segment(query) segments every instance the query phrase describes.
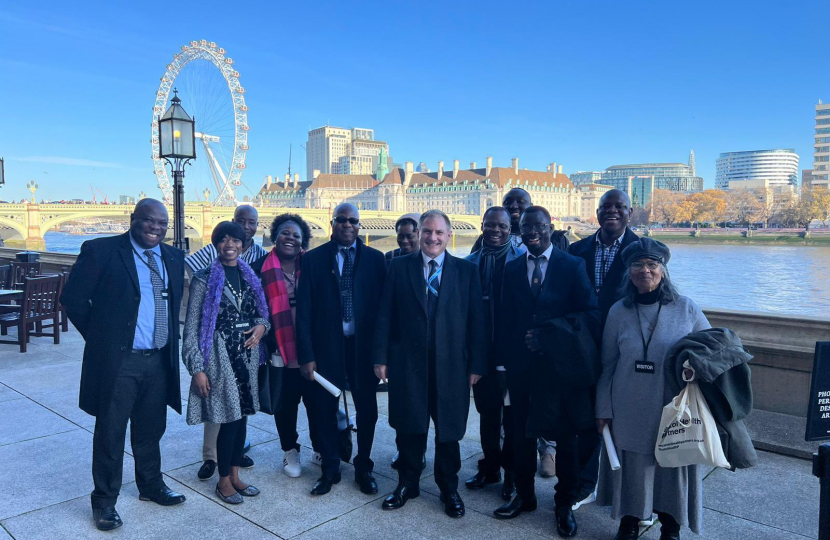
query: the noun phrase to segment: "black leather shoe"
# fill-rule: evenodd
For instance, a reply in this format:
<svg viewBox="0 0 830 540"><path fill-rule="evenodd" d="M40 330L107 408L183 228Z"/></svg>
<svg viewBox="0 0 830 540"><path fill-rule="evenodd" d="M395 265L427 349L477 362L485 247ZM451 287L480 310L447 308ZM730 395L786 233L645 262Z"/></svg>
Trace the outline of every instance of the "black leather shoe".
<svg viewBox="0 0 830 540"><path fill-rule="evenodd" d="M625 516L620 522L619 528L614 540L637 540L639 533L639 523L637 518L630 518L630 516Z"/></svg>
<svg viewBox="0 0 830 540"><path fill-rule="evenodd" d="M341 474L339 473L332 477L328 477L324 475L320 477L314 485L311 491L311 495L322 495L326 494L330 492L333 484L338 484L341 480Z"/></svg>
<svg viewBox="0 0 830 540"><path fill-rule="evenodd" d="M243 468L248 469L253 467L254 466L254 462L249 456L245 455L243 455L241 461L240 467Z"/></svg>
<svg viewBox="0 0 830 540"><path fill-rule="evenodd" d="M139 499L143 501L151 501L163 506L171 506L183 503L186 499L185 495L174 491L165 486L162 488L154 492L144 493L140 493Z"/></svg>
<svg viewBox="0 0 830 540"><path fill-rule="evenodd" d="M480 470L478 470L476 474L465 481L465 485L467 489L476 490L484 488L487 485L497 483L501 481L501 475L499 471L493 474L488 474Z"/></svg>
<svg viewBox="0 0 830 540"><path fill-rule="evenodd" d="M113 530L123 525L123 523L119 515L114 506L102 508L93 508L93 519L98 530L105 531Z"/></svg>
<svg viewBox="0 0 830 540"><path fill-rule="evenodd" d="M378 491L378 486L376 481L371 472L368 472L360 474L356 474L355 478L355 482L359 485L361 492L365 494L376 494Z"/></svg>
<svg viewBox="0 0 830 540"><path fill-rule="evenodd" d="M572 537L576 535L577 531L577 525L573 511L571 506L560 509L556 508L557 531L560 537Z"/></svg>
<svg viewBox="0 0 830 540"><path fill-rule="evenodd" d="M457 491L446 494L442 493L440 497L441 502L444 503L445 514L453 518L458 518L465 515L465 507L462 499Z"/></svg>
<svg viewBox="0 0 830 540"><path fill-rule="evenodd" d="M665 531L661 529L660 540L680 540L680 532L672 530L673 531Z"/></svg>
<svg viewBox="0 0 830 540"><path fill-rule="evenodd" d="M504 482L502 488L501 495L503 500L509 501L516 495L517 491L515 485L515 475L510 472L505 472L504 478Z"/></svg>
<svg viewBox="0 0 830 540"><path fill-rule="evenodd" d="M382 510L393 510L398 509L404 506L408 500L419 497L420 491L418 487L412 487L399 485L392 493L385 498L382 504Z"/></svg>
<svg viewBox="0 0 830 540"><path fill-rule="evenodd" d="M494 516L499 519L511 519L519 516L522 512L529 511L533 511L537 509L537 500L535 496L531 499L525 500L520 496L516 494L510 501L494 511Z"/></svg>
<svg viewBox="0 0 830 540"><path fill-rule="evenodd" d="M203 464L198 471L197 476L199 479L204 481L210 479L214 474L217 466L215 461L211 460L206 460Z"/></svg>

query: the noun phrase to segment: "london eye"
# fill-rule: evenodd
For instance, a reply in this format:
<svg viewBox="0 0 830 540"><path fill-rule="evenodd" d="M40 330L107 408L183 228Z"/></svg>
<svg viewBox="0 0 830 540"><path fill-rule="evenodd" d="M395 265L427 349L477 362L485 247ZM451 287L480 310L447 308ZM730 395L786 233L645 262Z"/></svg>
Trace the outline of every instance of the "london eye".
<svg viewBox="0 0 830 540"><path fill-rule="evenodd" d="M242 185L241 178L245 165L248 126L244 90L239 81L240 74L234 67L234 61L214 42L199 40L183 46L167 66L155 98L152 126L152 153L155 174L165 202L172 203L173 195L171 180L164 161L158 157L158 118L166 111L171 91L176 88L185 109L196 122L196 158L186 172L185 195L188 199L203 197L217 206L232 206L237 204L236 189Z"/></svg>

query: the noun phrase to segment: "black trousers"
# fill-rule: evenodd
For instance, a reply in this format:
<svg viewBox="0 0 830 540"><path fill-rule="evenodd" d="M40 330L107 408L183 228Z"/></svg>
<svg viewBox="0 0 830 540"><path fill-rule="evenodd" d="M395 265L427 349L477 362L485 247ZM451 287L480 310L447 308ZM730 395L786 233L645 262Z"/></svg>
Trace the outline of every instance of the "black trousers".
<svg viewBox="0 0 830 540"><path fill-rule="evenodd" d="M589 435L580 436L578 441L579 447L580 464L579 483L579 500L582 500L592 493L596 487L598 480L600 455L602 444L602 437L598 434L593 432Z"/></svg>
<svg viewBox="0 0 830 540"><path fill-rule="evenodd" d="M126 353L119 373L115 380L111 401L97 414L93 442L92 472L94 484L91 500L93 508L102 508L115 505L121 488L126 433L128 420L130 424L132 453L134 457L136 482L139 492L152 492L165 486L160 469L161 461L159 443L166 429L167 388L168 372L166 365L166 355L158 352L148 356Z"/></svg>
<svg viewBox="0 0 830 540"><path fill-rule="evenodd" d="M482 449L484 456L478 463L478 469L486 474L497 474L502 467L507 471L512 471L514 458L513 451L514 440L512 411L510 407L504 407L503 390L503 384L498 378L507 376L492 369L488 374L480 379L473 387L474 403L480 418L480 436ZM502 425L504 429L504 440L502 445L501 437Z"/></svg>
<svg viewBox="0 0 830 540"><path fill-rule="evenodd" d="M230 475L231 467L239 467L242 462L243 453L247 431L247 417L243 417L238 420L231 422L221 424L217 440L217 466L220 477L226 477Z"/></svg>
<svg viewBox="0 0 830 540"><path fill-rule="evenodd" d="M357 436L357 453L352 462L355 468L356 475L373 471L374 464L370 457L378 414L376 395L376 386L357 370L354 337L345 337L344 342L345 369L355 408ZM338 449L339 435L337 420L338 405L342 398L335 398L317 383L313 383L307 404L313 412L311 422L315 427L319 444L318 450L321 454L323 476L333 476L340 471L340 462Z"/></svg>
<svg viewBox="0 0 830 540"><path fill-rule="evenodd" d="M435 426L435 443L434 474L435 482L442 493L452 493L458 490L458 472L461 467L460 446L458 441L440 441L439 423L437 417L437 389L434 344L429 354L428 363L429 374L428 379L428 413ZM414 487L418 486L422 470L422 460L426 450L428 433L418 434L409 434L397 432L396 437L396 443L399 455L398 467L399 485Z"/></svg>
<svg viewBox="0 0 830 540"><path fill-rule="evenodd" d="M309 407L309 397L313 386L319 386L318 384L307 380L301 376L300 369L284 368L281 395L281 409L274 417L277 430L279 435L281 447L284 452L294 449L299 450L297 426L299 404L301 400ZM314 451L319 451L319 447L315 425L312 421L312 413L308 410L309 428L309 433Z"/></svg>
<svg viewBox="0 0 830 540"><path fill-rule="evenodd" d="M582 463L587 462L593 450L592 444L578 444L581 437L584 443L591 440L596 441L598 437L595 427L575 434L552 436L543 434L547 440L554 440L556 444L556 464L557 482L555 489L554 501L558 508L569 507L578 502L580 490L579 477ZM526 499L535 497L535 476L537 469L537 438L527 437L526 429L530 407L529 393L521 387L511 385L510 396L515 425L514 440L516 486L518 495Z"/></svg>

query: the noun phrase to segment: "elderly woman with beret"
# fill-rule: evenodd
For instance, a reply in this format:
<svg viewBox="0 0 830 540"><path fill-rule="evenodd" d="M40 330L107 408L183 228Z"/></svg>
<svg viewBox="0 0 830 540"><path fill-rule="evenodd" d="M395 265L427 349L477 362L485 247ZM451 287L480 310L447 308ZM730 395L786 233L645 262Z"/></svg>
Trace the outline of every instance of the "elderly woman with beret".
<svg viewBox="0 0 830 540"><path fill-rule="evenodd" d="M597 385L596 414L599 430L608 424L622 465L619 470L602 474L598 503L613 506L612 517L621 520L615 540L636 540L639 530L639 522L656 512L661 522L661 540L679 539L681 525L687 525L696 533L700 531L702 520L702 478L697 466L663 468L656 464L654 452L664 401L664 359L668 350L679 340L689 333L709 328L709 323L699 307L690 299L679 294L671 281L667 267L671 250L663 243L644 237L626 247L621 254L626 270L622 284L621 299L610 309L602 340L602 372Z"/></svg>

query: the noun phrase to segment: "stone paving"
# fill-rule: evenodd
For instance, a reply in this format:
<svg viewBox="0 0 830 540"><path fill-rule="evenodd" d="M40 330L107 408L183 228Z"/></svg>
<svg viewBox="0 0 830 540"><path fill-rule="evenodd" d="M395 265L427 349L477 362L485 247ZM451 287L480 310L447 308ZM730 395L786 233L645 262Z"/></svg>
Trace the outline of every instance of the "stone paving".
<svg viewBox="0 0 830 540"><path fill-rule="evenodd" d="M385 394L378 394L380 414L373 455L380 493L371 497L360 493L354 483L352 466L343 464L343 481L327 495L316 499L308 493L320 470L311 463L305 413L300 414L303 476L291 480L280 471L282 454L272 417L261 414L250 419L249 430L255 467L243 473L243 478L261 489L262 495L233 508L220 503L213 494L216 480L201 482L195 476L201 462L202 428L187 426L183 418L170 410L166 435L162 441L163 471L170 487L187 495L186 504L168 508L138 500L129 445L124 462L124 486L117 506L125 526L107 534L94 529L89 504L93 419L77 407L83 341L73 328L56 347L49 338L32 338L30 351L23 355L12 344L0 347L0 469L7 480L0 503L0 540L112 538L161 539L180 538L252 539L296 538L306 540L415 538L537 539L556 538L553 511L553 479L537 481L540 509L507 522L494 519L490 512L501 504L497 485L479 492L460 491L468 509L465 518L454 519L444 516L432 477L431 440L421 496L396 512L381 512L381 498L395 487L396 477L389 464L395 452L394 431L387 425ZM762 452L759 467L745 471L712 470L704 480L705 522L702 539L792 540L818 537L818 480L811 475L811 464L805 460ZM579 539L612 539L617 528L607 509L591 504L578 509ZM475 409L472 405L467 435L461 444L463 464L461 480L474 473L480 453ZM641 538L658 540L660 525L644 530ZM180 385L186 391L190 378L184 374ZM686 529L684 537L695 536Z"/></svg>

